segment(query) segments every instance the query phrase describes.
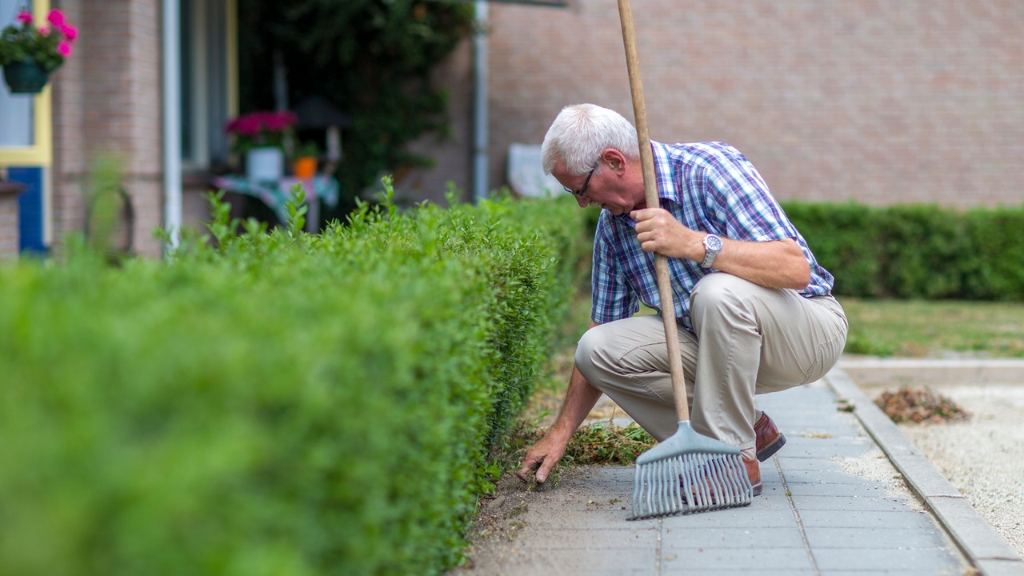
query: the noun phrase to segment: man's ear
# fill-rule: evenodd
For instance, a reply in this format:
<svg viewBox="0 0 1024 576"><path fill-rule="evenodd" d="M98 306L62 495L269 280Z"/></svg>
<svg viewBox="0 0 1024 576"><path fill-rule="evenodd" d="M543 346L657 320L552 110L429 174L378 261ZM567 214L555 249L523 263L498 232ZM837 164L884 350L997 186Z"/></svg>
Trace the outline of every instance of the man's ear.
<svg viewBox="0 0 1024 576"><path fill-rule="evenodd" d="M614 172L619 173L623 172L625 170L626 162L626 156L620 151L613 148L607 148L602 151L601 158Z"/></svg>

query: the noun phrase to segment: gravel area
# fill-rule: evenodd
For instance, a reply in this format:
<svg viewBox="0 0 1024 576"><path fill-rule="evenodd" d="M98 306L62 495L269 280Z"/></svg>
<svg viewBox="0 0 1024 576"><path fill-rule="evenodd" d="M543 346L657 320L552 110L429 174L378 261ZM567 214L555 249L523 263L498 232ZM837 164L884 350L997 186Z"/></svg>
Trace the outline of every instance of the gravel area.
<svg viewBox="0 0 1024 576"><path fill-rule="evenodd" d="M1024 385L988 385L945 385L935 389L973 414L969 421L943 424L899 424L902 431L970 502L973 506L1024 559ZM882 392L882 388L864 388L865 393L873 400Z"/></svg>

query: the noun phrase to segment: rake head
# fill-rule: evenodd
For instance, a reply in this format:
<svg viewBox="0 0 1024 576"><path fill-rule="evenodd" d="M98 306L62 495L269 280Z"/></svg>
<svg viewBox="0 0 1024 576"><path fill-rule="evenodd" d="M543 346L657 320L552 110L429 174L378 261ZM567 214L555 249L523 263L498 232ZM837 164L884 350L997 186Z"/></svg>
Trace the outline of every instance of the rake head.
<svg viewBox="0 0 1024 576"><path fill-rule="evenodd" d="M698 434L692 430L689 421L681 421L676 433L637 459L635 485L630 520L698 512L749 505L753 497L753 489L742 461L739 449L724 443Z"/></svg>

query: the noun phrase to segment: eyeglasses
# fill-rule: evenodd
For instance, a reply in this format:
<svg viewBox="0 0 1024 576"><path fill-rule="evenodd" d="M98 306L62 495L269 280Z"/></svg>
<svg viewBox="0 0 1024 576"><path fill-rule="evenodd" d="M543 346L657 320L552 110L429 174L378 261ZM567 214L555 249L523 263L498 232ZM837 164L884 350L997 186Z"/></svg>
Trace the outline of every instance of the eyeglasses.
<svg viewBox="0 0 1024 576"><path fill-rule="evenodd" d="M574 191L567 187L563 186L563 188L566 192L571 194L579 198L585 197L585 193L588 186L591 178L593 174L596 169L600 164L600 159L598 161L588 174L583 184L583 185L579 191Z"/></svg>

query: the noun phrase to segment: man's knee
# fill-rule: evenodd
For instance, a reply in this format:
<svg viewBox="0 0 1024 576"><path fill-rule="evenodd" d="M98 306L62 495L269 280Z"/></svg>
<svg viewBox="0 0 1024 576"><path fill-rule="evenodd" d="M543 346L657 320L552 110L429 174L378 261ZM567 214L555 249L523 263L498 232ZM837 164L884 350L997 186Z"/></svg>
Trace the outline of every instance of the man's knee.
<svg viewBox="0 0 1024 576"><path fill-rule="evenodd" d="M728 310L738 310L743 308L745 298L756 285L736 276L724 273L713 273L702 278L696 285L691 294L691 311L695 327L709 314L721 314Z"/></svg>
<svg viewBox="0 0 1024 576"><path fill-rule="evenodd" d="M595 365L602 356L602 352L606 347L606 340L608 336L607 325L597 325L586 331L580 339L577 345L575 356L575 362L576 366L585 377L592 372Z"/></svg>

